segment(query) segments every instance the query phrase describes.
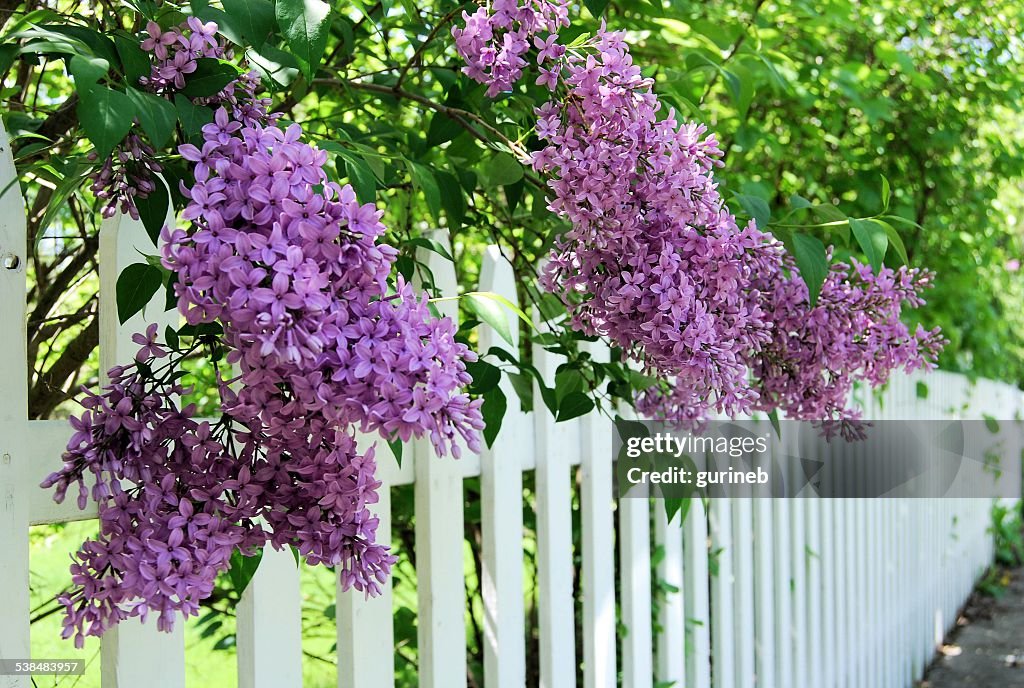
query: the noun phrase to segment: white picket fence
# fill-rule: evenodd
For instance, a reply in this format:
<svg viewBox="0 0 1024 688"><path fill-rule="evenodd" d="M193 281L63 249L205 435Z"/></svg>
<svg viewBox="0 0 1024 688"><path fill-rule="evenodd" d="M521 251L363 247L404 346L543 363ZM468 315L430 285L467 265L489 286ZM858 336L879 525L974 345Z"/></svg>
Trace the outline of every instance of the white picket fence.
<svg viewBox="0 0 1024 688"><path fill-rule="evenodd" d="M378 450L382 480L379 538L389 540L391 530L390 487L414 484L420 687L466 687L466 590L463 571L464 478L480 475L486 688L517 688L526 685L523 510L536 508L541 687L574 688L580 666L584 688L652 688L657 680L688 688L908 688L922 673L940 639L994 553L988 526L991 500L749 500L711 500L708 512L696 502L684 523L667 523L660 502L635 499L612 502L611 422L593 415L557 425L546 411L522 414L512 388L505 388L511 405L494 449L457 461L433 458L430 446L415 442L399 467L384 444ZM38 483L57 466L71 431L64 421L27 421L24 208L16 185L0 198L0 255L20 258L17 267L0 268L0 320L9 331L0 340L0 551L0 658L29 657L29 526L94 518L96 510L80 513L72 502L57 506ZM302 684L299 574L289 553L267 552L237 611L238 683L243 688L288 688ZM394 687L392 592L388 583L379 599L338 592L336 609L339 687L344 688ZM867 417L908 418L991 415L1011 419L1023 408L1019 391L1006 385L939 373L927 377L928 399L917 398L914 378L895 380L883 403L867 399ZM185 680L183 632L164 634L131 620L103 636L101 657L103 688L183 688ZM154 250L140 224L120 215L102 225L100 252L101 366L133 357L130 334L144 325L141 315L118 327L113 289L119 269ZM482 264L480 289L516 298L513 273L495 246L489 248ZM580 481L581 589L574 589L572 520L573 480ZM447 295L457 291L452 265L432 254L429 259L438 286ZM15 175L6 136L0 128L0 189ZM652 582L656 577L674 586L652 620ZM538 348L534 364L552 378L560 359ZM523 503L523 473L535 471L535 505ZM0 687L28 688L28 677L0 676ZM575 612L582 605L582 656L577 654ZM498 343L489 329L481 328L481 350ZM155 306L145 320L175 318ZM440 306L456 317L454 302Z"/></svg>

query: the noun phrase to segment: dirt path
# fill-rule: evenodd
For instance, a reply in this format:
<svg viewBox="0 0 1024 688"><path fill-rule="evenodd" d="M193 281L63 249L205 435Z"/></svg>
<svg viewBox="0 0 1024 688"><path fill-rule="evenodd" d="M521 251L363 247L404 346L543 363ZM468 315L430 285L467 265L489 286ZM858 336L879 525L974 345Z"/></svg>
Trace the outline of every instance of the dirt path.
<svg viewBox="0 0 1024 688"><path fill-rule="evenodd" d="M943 651L935 661L920 686L924 688L1024 688L1024 572L1018 570L1012 573L1012 580L1002 596L995 600L978 596L968 605L964 615L969 621L953 633Z"/></svg>

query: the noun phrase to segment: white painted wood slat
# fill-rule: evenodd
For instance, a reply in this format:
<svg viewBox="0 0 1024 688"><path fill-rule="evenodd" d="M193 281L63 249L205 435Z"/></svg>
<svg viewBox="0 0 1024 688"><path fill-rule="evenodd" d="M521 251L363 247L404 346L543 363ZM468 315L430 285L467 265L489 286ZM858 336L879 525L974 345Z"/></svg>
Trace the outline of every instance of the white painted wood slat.
<svg viewBox="0 0 1024 688"><path fill-rule="evenodd" d="M627 631L622 641L623 653L622 684L631 688L650 688L653 683L653 641L651 623L651 555L650 500L642 497L630 497L619 500L619 540L621 605L622 623Z"/></svg>
<svg viewBox="0 0 1024 688"><path fill-rule="evenodd" d="M717 497L709 500L708 519L712 550L717 564L717 575L711 576L711 617L713 681L714 688L733 688L737 686L735 656L738 634L741 630L735 628L734 571L735 546L732 538L731 507L731 498Z"/></svg>
<svg viewBox="0 0 1024 688"><path fill-rule="evenodd" d="M464 519L464 501L461 471L456 461L449 457L436 457L430 441L425 438L414 442L415 463L414 506L419 611L418 630L420 688L458 688L466 685L466 643L465 620L466 595L463 565ZM421 250L420 260L427 265L439 292L445 295L456 295L458 287L452 263L435 253ZM457 321L458 309L455 300L437 303L440 313ZM446 233L436 232L433 238L450 250Z"/></svg>
<svg viewBox="0 0 1024 688"><path fill-rule="evenodd" d="M685 601L683 597L683 533L681 525L682 515L677 513L669 523L664 500L658 499L655 503L656 544L662 548L662 557L657 566L657 575L660 582L672 588L667 590L659 610L659 623L661 630L657 639L657 678L659 682L681 685L685 682Z"/></svg>
<svg viewBox="0 0 1024 688"><path fill-rule="evenodd" d="M773 500L766 498L755 499L753 504L755 533L754 552L755 637L755 668L758 688L773 688L777 687L775 661L777 640L776 635L774 597L774 560L775 556L773 532Z"/></svg>
<svg viewBox="0 0 1024 688"><path fill-rule="evenodd" d="M570 467L580 461L580 419L557 423L541 401L540 390L535 386L534 393L535 405L534 422L536 462L535 480L537 531L537 572L540 651L540 688L573 688L576 682L575 630L573 586L572 495ZM543 379L551 383L554 379L558 365L565 359L534 345L534 364Z"/></svg>
<svg viewBox="0 0 1024 688"><path fill-rule="evenodd" d="M491 448L485 448L480 457L481 482L482 572L482 592L484 616L484 677L487 688L522 688L526 682L523 562L523 503L522 458L525 444L518 440L530 432L530 416L522 411L519 400L507 376L503 374L500 385L508 404L499 434ZM502 256L497 246L490 246L485 253L481 270L480 291L498 293L516 305L517 299L514 274L511 265ZM490 326L482 325L479 331L480 351L485 354L493 345L506 346L518 354L519 330L516 314L504 309L510 321L513 341L511 345L501 340Z"/></svg>
<svg viewBox="0 0 1024 688"><path fill-rule="evenodd" d="M0 396L0 581L4 582L3 618L0 622L0 658L29 658L29 488L24 483L30 475L23 428L27 420L26 287L26 228L25 211L7 134L0 119L0 256L0 321L4 324L5 334L0 340L0 378L3 392ZM0 676L0 685L4 688L29 688L30 677Z"/></svg>
<svg viewBox="0 0 1024 688"><path fill-rule="evenodd" d="M264 550L258 569L243 593L237 611L237 648L239 688L272 688L302 685L302 647L301 602L299 568L290 549L276 550L268 545Z"/></svg>
<svg viewBox="0 0 1024 688"><path fill-rule="evenodd" d="M394 688L394 631L392 619L393 609L393 585L390 575L383 585L379 597L369 598L354 590L342 591L341 576L337 576L336 620L338 659L338 688ZM385 443L378 441L375 454L382 483L378 491L378 503L371 508L379 520L376 536L378 542L392 543L391 512L391 489L385 477L397 469L396 460L391 450ZM403 456L403 463L411 464L415 459L411 446ZM408 554L400 552L392 552L401 557Z"/></svg>
<svg viewBox="0 0 1024 688"><path fill-rule="evenodd" d="M684 526L685 535L684 542L684 594L687 622L687 677L685 685L689 688L711 688L711 643L710 628L711 620L708 582L709 562L707 515L703 501L696 498L691 500L688 514Z"/></svg>
<svg viewBox="0 0 1024 688"><path fill-rule="evenodd" d="M754 565L753 536L753 507L751 498L740 497L731 499L732 534L733 548L734 590L735 666L736 685L740 688L753 688L756 683L756 632L754 589L757 572Z"/></svg>
<svg viewBox="0 0 1024 688"><path fill-rule="evenodd" d="M605 418L590 414L582 420L581 437L581 499L583 614L583 670L584 688L614 688L617 681L617 653L614 572L613 464L611 434L611 423ZM610 355L607 346L587 342L586 349L596 361L607 361Z"/></svg>

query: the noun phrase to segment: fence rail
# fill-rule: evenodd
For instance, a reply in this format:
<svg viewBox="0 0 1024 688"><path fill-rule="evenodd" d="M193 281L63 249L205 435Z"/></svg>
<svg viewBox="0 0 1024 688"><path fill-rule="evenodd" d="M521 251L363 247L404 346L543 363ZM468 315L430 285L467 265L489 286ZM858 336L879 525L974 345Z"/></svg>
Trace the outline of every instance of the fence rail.
<svg viewBox="0 0 1024 688"><path fill-rule="evenodd" d="M382 481L379 538L391 538L391 487L414 484L420 685L429 688L466 686L466 590L463 571L464 478L481 477L485 686L511 688L527 683L522 534L525 509L536 508L541 687L573 688L580 673L584 688L676 686L714 688L907 688L921 675L936 645L993 555L988 500L725 500L695 501L684 523L667 521L662 504L637 498L612 502L611 423L593 416L555 424L548 413L523 414L510 387L505 393L513 401L494 448L458 461L434 458L428 444L415 442L399 465L382 442L377 453ZM0 657L29 657L29 526L95 518L95 507L80 513L72 502L56 505L38 483L57 466L71 430L64 421L27 421L25 222L8 141L0 130L0 238L0 253L21 259L15 269L0 269L0 319L8 329L0 346L0 577L6 593L0 619ZM267 551L237 610L238 683L243 688L298 687L302 682L299 574L290 553ZM336 608L339 687L388 688L394 685L392 593L389 582L377 599L339 591ZM882 398L865 400L868 418L1015 417L1023 407L1019 391L1006 385L937 372L928 378L929 396L918 398L915 378L896 379ZM182 623L171 636L130 619L102 638L103 688L183 688L185 671ZM139 223L118 215L102 224L100 256L101 361L104 367L133 356L130 334L144 325L141 314L118 326L113 288L120 268L155 250ZM514 275L495 246L485 252L480 288L516 299ZM581 576L574 576L572 526L573 480L580 486ZM437 285L447 294L458 289L450 262L426 254ZM652 619L652 575L671 586ZM534 365L553 376L559 357L537 348ZM534 472L535 505L523 502L523 475ZM0 687L28 688L29 678L2 676ZM145 320L177 321L156 303ZM582 606L582 639L576 644L576 603ZM484 350L496 340L485 327L480 336ZM593 345L593 356L608 356L607 349Z"/></svg>

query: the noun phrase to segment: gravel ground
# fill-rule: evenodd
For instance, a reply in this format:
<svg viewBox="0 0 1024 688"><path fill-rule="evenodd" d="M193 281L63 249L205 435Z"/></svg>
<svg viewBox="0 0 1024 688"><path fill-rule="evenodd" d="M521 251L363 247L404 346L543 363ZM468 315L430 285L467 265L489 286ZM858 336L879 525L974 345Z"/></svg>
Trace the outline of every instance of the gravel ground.
<svg viewBox="0 0 1024 688"><path fill-rule="evenodd" d="M928 671L925 680L919 684L923 688L1024 688L1024 571L1016 570L1007 574L1010 578L1009 585L997 600L976 593L965 609L956 629L951 635Z"/></svg>

